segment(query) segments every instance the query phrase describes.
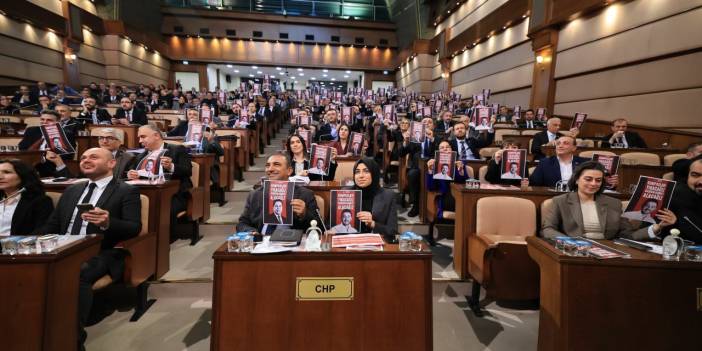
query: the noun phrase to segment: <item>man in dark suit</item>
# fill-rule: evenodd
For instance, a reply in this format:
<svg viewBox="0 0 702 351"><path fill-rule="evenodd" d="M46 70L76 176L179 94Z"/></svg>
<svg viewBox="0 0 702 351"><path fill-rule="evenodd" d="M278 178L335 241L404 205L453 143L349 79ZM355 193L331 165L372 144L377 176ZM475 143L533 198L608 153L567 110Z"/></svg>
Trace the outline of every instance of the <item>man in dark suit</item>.
<svg viewBox="0 0 702 351"><path fill-rule="evenodd" d="M73 99L66 96L66 94L64 90L58 90L53 100L53 102L57 105L61 104L65 105L69 105L73 103Z"/></svg>
<svg viewBox="0 0 702 351"><path fill-rule="evenodd" d="M562 181L567 182L572 175L575 167L588 160L579 156L575 156L575 152L577 148L575 138L565 135L558 138L555 142L556 155L542 159L533 173L529 178L529 184L533 186L544 186L551 187L555 186L558 181Z"/></svg>
<svg viewBox="0 0 702 351"><path fill-rule="evenodd" d="M485 136L479 134L476 136L467 137L466 132L467 127L462 121L453 125L453 130L455 137L455 139L448 140L453 150L457 152L457 160L463 161L480 159L481 157L479 152L480 148L490 146L494 140L495 134L494 129L487 130ZM494 123L494 115L491 119L491 123Z"/></svg>
<svg viewBox="0 0 702 351"><path fill-rule="evenodd" d="M47 145L39 126L34 126L26 129L18 146L20 150L49 150L49 145ZM67 154L59 156L51 151L46 151L46 156L44 160L36 164L35 168L41 177L53 177L58 169L56 165L55 158L60 158L64 160L73 159L73 154ZM59 112L48 110L43 110L40 116L40 125L47 125L57 123L60 117ZM64 131L69 142L75 147L75 136L70 129Z"/></svg>
<svg viewBox="0 0 702 351"><path fill-rule="evenodd" d="M517 121L518 128L525 129L540 129L545 127L544 123L535 119L534 112L531 108L525 111L524 118Z"/></svg>
<svg viewBox="0 0 702 351"><path fill-rule="evenodd" d="M443 111L439 119L436 123L435 130L434 130L437 137L442 138L448 138L453 131L453 127L454 123L453 124L452 118L453 114L449 111Z"/></svg>
<svg viewBox="0 0 702 351"><path fill-rule="evenodd" d="M128 97L132 103L133 107L142 111L146 112L146 106L143 101L137 100L137 93L133 92L132 92L130 93L129 93Z"/></svg>
<svg viewBox="0 0 702 351"><path fill-rule="evenodd" d="M121 180L126 179L127 171L134 167L136 157L131 153L125 151L121 148L124 138L124 134L122 130L110 128L101 128L96 131L100 148L110 151L116 161L116 164L113 170L113 176L117 179ZM65 165L60 158L56 157L49 160L56 164L56 177L76 178ZM79 174L77 178L84 178L84 174Z"/></svg>
<svg viewBox="0 0 702 351"><path fill-rule="evenodd" d="M107 110L103 109L97 107L95 98L91 97L87 97L82 100L83 109L77 118L84 124L111 124L111 117Z"/></svg>
<svg viewBox="0 0 702 351"><path fill-rule="evenodd" d="M403 139L398 151L399 157L401 158L409 155L406 169L408 190L409 195L412 206L407 215L413 217L419 215L419 197L420 191L424 188L420 182L420 175L419 160L433 158L436 147L433 128L433 124L430 126L426 120L432 120L429 118L424 118L425 130L425 140L421 143L414 143L410 142L411 138L409 131L402 134Z"/></svg>
<svg viewBox="0 0 702 351"><path fill-rule="evenodd" d="M239 219L236 230L240 232L245 231L252 231L264 234L271 234L275 229L276 225L263 225L263 186L250 193L246 201L245 208ZM305 230L309 228L310 221L314 219L320 223L321 220L317 214L318 208L312 191L302 186L296 186L294 192L294 197L291 201L293 214L293 224L291 228ZM279 152L272 155L267 159L265 167L266 175L269 180L286 180L293 175L293 170L289 157L284 153Z"/></svg>
<svg viewBox="0 0 702 351"><path fill-rule="evenodd" d="M79 131L83 129L83 125L75 118L71 116L71 110L69 106L64 104L57 104L54 109L60 116L59 122L64 131L69 139L69 140L73 140L75 136L77 136Z"/></svg>
<svg viewBox="0 0 702 351"><path fill-rule="evenodd" d="M89 179L89 183L78 183L67 188L63 193L54 212L52 213L43 229L42 233L55 233L75 235L96 234L103 235L100 252L81 265L79 296L79 313L80 331L79 348L85 342L86 334L83 328L87 321L93 301L92 286L97 280L108 274L116 281L123 278L125 251L115 248L115 244L137 236L141 230L141 204L138 189L113 178L113 169L116 163L109 151L101 148L91 148L82 154L80 164L81 172ZM83 212L76 207L80 203L90 203L94 209Z"/></svg>
<svg viewBox="0 0 702 351"><path fill-rule="evenodd" d="M108 95L103 97L102 104L119 104L122 96L117 93L117 89L113 87L110 87L109 90Z"/></svg>
<svg viewBox="0 0 702 351"><path fill-rule="evenodd" d="M687 178L690 165L693 161L700 158L702 154L702 141L697 141L699 142L694 142L688 145L686 157L681 159L676 160L672 165L672 169L674 174L674 180L678 182L684 183Z"/></svg>
<svg viewBox="0 0 702 351"><path fill-rule="evenodd" d="M25 107L36 104L38 101L38 97L34 94L31 93L29 87L25 85L21 85L18 92L15 95L12 100L12 102L16 103L20 108Z"/></svg>
<svg viewBox="0 0 702 351"><path fill-rule="evenodd" d="M604 137L603 140L602 147L632 148L646 148L647 145L643 138L636 132L627 131L628 125L628 121L622 117L613 121L611 129L612 129L612 133Z"/></svg>
<svg viewBox="0 0 702 351"><path fill-rule="evenodd" d="M547 121L547 130L535 134L532 139L531 152L534 156L534 160L540 160L545 157L546 157L542 150L542 146L545 145L553 146L560 135L560 130L561 122L560 118L553 117ZM569 131L568 135L572 136L573 138L577 138L578 131L575 127Z"/></svg>
<svg viewBox="0 0 702 351"><path fill-rule="evenodd" d="M186 148L181 145L170 144L166 144L163 139L161 132L156 126L148 124L138 128L138 134L139 142L144 146L145 150L141 154L137 155L133 169L127 172L127 178L131 180L136 179L140 177L136 169L141 161L152 153L159 153L164 152L160 159L160 164L167 178L180 181L179 190L172 198L171 211L171 227L174 228L177 221L177 213L187 210L187 203L189 196L189 191L193 186L190 178L192 174L192 169L191 158Z"/></svg>
<svg viewBox="0 0 702 351"><path fill-rule="evenodd" d="M338 131L339 127L337 111L335 110L328 110L323 118L327 121L323 124L322 124L315 136L318 141L330 141L337 140L338 136Z"/></svg>
<svg viewBox="0 0 702 351"><path fill-rule="evenodd" d="M148 120L146 114L143 110L135 108L133 102L127 97L123 97L120 101L121 107L116 110L115 116L111 119L112 125L134 125L132 124L144 125L148 123Z"/></svg>

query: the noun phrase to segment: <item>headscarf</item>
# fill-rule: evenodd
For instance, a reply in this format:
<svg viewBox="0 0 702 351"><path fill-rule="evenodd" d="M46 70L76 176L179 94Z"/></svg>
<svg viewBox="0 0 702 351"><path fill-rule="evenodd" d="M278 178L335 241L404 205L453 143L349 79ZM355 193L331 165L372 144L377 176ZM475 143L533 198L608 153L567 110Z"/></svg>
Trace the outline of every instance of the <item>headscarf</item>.
<svg viewBox="0 0 702 351"><path fill-rule="evenodd" d="M373 199L375 195L379 192L380 188L380 169L377 163L371 158L360 158L355 164L353 168L354 175L359 164L364 164L370 171L372 180L370 185L365 188L362 188L355 184L355 176L354 179L354 190L362 190L362 211L372 211Z"/></svg>

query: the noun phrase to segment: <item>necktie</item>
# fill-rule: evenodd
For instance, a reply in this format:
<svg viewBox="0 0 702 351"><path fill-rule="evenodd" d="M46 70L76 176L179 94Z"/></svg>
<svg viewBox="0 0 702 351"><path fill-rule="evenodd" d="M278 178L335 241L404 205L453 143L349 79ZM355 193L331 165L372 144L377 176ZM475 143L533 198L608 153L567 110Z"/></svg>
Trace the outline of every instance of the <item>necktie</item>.
<svg viewBox="0 0 702 351"><path fill-rule="evenodd" d="M96 110L92 112L92 117L94 125L95 124L99 124L99 122L96 115Z"/></svg>
<svg viewBox="0 0 702 351"><path fill-rule="evenodd" d="M462 147L461 154L461 159L463 160L467 159L467 146L464 139L463 141L462 139L461 143Z"/></svg>
<svg viewBox="0 0 702 351"><path fill-rule="evenodd" d="M533 128L533 126L532 121L528 121L527 129L528 128Z"/></svg>
<svg viewBox="0 0 702 351"><path fill-rule="evenodd" d="M80 232L82 225L82 219L80 215L80 211L77 211L75 219L74 217L73 225L71 229L71 235L76 235L80 234ZM84 203L89 202L92 196L93 192L97 185L96 183L91 182L88 187L88 193L77 203Z"/></svg>
<svg viewBox="0 0 702 351"><path fill-rule="evenodd" d="M422 150L422 155L423 157L427 157L427 153L429 148L429 143L428 139L425 139L424 143L421 145L423 145Z"/></svg>

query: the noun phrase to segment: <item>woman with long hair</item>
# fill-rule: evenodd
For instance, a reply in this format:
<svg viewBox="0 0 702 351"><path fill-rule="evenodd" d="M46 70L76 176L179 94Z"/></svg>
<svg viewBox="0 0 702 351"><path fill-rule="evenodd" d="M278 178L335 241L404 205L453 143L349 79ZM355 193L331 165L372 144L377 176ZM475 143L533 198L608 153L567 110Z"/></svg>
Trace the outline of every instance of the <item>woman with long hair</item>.
<svg viewBox="0 0 702 351"><path fill-rule="evenodd" d="M0 235L29 235L37 233L43 226L54 208L52 200L46 195L41 181L33 169L29 166L16 159L2 159L0 163Z"/></svg>
<svg viewBox="0 0 702 351"><path fill-rule="evenodd" d="M308 169L310 168L310 156L306 147L306 145L302 137L298 134L293 134L287 138L286 148L291 160L293 169L295 175L308 177L311 180L334 180L337 165L334 160L336 156L336 149L332 148L332 161L329 167L328 175L324 175L308 173Z"/></svg>

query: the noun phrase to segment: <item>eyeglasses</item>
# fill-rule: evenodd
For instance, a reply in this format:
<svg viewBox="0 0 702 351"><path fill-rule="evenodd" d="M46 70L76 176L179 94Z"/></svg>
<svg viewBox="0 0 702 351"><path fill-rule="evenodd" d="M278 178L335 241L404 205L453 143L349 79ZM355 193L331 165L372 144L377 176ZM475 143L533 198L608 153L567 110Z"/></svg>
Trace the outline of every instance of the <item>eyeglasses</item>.
<svg viewBox="0 0 702 351"><path fill-rule="evenodd" d="M109 136L99 136L98 139L100 141L113 141L117 140L117 138Z"/></svg>

